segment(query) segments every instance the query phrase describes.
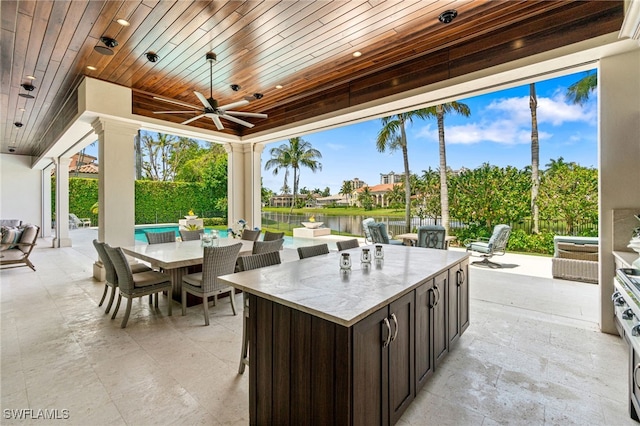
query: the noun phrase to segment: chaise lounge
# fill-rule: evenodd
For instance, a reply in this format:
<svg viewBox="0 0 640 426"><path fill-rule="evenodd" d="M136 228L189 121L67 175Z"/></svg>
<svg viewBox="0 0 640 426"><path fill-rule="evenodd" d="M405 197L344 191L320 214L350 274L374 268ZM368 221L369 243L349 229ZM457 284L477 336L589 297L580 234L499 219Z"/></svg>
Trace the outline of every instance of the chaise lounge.
<svg viewBox="0 0 640 426"><path fill-rule="evenodd" d="M29 255L36 244L36 240L40 229L37 225L27 224L20 227L12 227L2 226L2 238L0 246L0 266L4 267L7 266L12 267L27 266L35 272L35 267L29 259Z"/></svg>

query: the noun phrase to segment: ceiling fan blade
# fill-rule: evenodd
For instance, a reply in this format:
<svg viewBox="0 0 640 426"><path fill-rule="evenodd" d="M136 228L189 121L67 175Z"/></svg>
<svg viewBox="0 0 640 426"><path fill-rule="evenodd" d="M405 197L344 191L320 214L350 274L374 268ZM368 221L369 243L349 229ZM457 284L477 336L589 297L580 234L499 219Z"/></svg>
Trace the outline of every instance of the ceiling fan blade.
<svg viewBox="0 0 640 426"><path fill-rule="evenodd" d="M213 114L215 115L211 116L212 120L216 126L218 130L223 130L224 128L224 127L220 119L217 115Z"/></svg>
<svg viewBox="0 0 640 426"><path fill-rule="evenodd" d="M196 120L205 116L207 115L205 114L201 114L197 116L187 120L181 123L181 124L185 125L190 123Z"/></svg>
<svg viewBox="0 0 640 426"><path fill-rule="evenodd" d="M230 121L240 124L249 128L255 127L254 126L254 125L248 122L226 114L223 114L219 116Z"/></svg>
<svg viewBox="0 0 640 426"><path fill-rule="evenodd" d="M206 97L200 93L196 91L194 91L194 93L206 108L213 109Z"/></svg>
<svg viewBox="0 0 640 426"><path fill-rule="evenodd" d="M263 118L268 118L267 114L259 113L242 112L236 111L225 111L226 114L231 115L244 117Z"/></svg>
<svg viewBox="0 0 640 426"><path fill-rule="evenodd" d="M249 104L250 102L246 100L242 100L233 103L221 106L218 107L219 110L224 111L231 109Z"/></svg>
<svg viewBox="0 0 640 426"><path fill-rule="evenodd" d="M192 105L190 104L179 101L163 98L154 96L153 99L159 100L170 103L190 108L197 110L201 110L201 107Z"/></svg>
<svg viewBox="0 0 640 426"><path fill-rule="evenodd" d="M197 111L189 110L187 111L155 111L152 113L157 114L180 114L193 113L197 113Z"/></svg>

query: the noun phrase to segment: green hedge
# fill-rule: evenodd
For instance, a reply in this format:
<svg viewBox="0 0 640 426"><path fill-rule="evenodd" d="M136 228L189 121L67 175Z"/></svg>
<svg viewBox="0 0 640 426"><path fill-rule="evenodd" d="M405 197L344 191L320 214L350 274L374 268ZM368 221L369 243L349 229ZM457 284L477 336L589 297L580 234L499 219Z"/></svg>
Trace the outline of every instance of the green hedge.
<svg viewBox="0 0 640 426"><path fill-rule="evenodd" d="M192 209L196 215L208 219L205 225L210 226L221 224L226 224L226 212L216 208L217 199L212 198L210 192L202 185L197 183L175 182L165 182L138 180L135 184L135 224L162 223L174 223L183 218ZM91 218L93 226L97 225L98 219L97 214L91 213L91 208L98 199L98 179L78 178L69 178L69 212L73 213L82 218ZM52 220L55 219L55 177L52 177Z"/></svg>

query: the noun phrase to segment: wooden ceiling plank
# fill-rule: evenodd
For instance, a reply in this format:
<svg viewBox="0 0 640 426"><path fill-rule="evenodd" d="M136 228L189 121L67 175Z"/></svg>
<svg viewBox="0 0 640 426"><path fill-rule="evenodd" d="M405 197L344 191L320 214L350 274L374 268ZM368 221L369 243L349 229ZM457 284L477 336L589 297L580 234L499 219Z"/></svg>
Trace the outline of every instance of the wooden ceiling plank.
<svg viewBox="0 0 640 426"><path fill-rule="evenodd" d="M71 2L67 13L64 19L64 22L57 39L51 57L52 60L57 61L62 61L62 59L68 49L76 29L84 15L85 9L88 4L83 2Z"/></svg>
<svg viewBox="0 0 640 426"><path fill-rule="evenodd" d="M73 36L69 43L69 49L73 51L79 52L81 48L88 38L93 38L87 33L90 33L102 10L103 6L103 2L99 1L90 1L86 3L86 7L83 15L75 29ZM96 36L95 40L98 40Z"/></svg>
<svg viewBox="0 0 640 426"><path fill-rule="evenodd" d="M4 30L12 32L16 32L16 25L18 10L16 1L2 1L2 13L0 13L0 30Z"/></svg>
<svg viewBox="0 0 640 426"><path fill-rule="evenodd" d="M100 13L97 16L90 31L87 36L98 39L103 36L115 38L115 34L110 34L105 32L106 28L109 26L117 12L121 7L123 0L97 0L101 7Z"/></svg>

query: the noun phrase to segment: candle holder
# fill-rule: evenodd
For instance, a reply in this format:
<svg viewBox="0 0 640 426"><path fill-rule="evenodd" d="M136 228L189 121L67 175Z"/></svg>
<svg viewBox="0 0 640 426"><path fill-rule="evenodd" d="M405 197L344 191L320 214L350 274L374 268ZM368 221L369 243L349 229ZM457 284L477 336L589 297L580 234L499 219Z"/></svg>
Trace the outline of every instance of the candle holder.
<svg viewBox="0 0 640 426"><path fill-rule="evenodd" d="M342 253L340 259L340 269L344 271L352 269L351 268L351 261L350 254L348 253Z"/></svg>
<svg viewBox="0 0 640 426"><path fill-rule="evenodd" d="M375 259L383 259L384 257L383 246L380 244L376 244L375 247L374 251L374 255Z"/></svg>
<svg viewBox="0 0 640 426"><path fill-rule="evenodd" d="M361 262L364 264L370 264L372 259L371 256L370 249L368 248L363 248L361 252Z"/></svg>

